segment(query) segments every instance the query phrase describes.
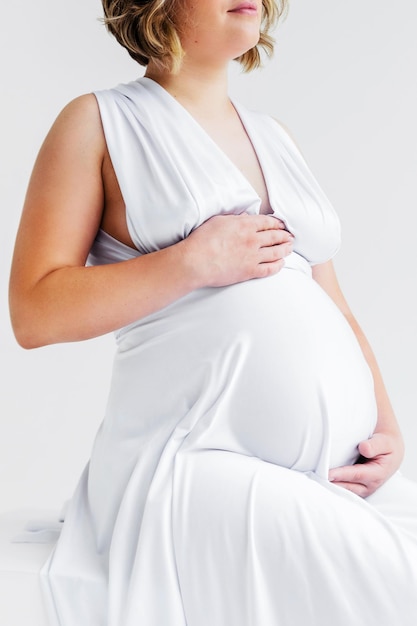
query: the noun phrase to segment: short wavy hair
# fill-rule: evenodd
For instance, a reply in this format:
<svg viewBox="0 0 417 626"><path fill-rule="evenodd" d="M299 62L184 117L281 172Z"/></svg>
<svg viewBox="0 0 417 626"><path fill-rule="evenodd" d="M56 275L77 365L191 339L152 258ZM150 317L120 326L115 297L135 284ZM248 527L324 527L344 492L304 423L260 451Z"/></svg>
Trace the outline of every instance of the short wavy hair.
<svg viewBox="0 0 417 626"><path fill-rule="evenodd" d="M174 72L179 70L184 54L178 28L175 22L176 11L183 0L102 0L104 12L104 22L108 30L127 51L131 57L141 65L147 66L151 59L159 67ZM263 11L260 35L257 45L236 59L247 73L261 65L261 54L262 50L270 57L274 51L274 40L270 33L281 17L285 16L288 10L289 0L262 0Z"/></svg>

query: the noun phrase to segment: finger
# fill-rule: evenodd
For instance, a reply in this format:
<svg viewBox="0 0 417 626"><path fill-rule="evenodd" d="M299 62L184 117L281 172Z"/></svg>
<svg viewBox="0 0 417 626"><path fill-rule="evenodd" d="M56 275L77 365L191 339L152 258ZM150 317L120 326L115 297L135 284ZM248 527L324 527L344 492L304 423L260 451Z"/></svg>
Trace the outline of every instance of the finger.
<svg viewBox="0 0 417 626"><path fill-rule="evenodd" d="M378 482L381 472L381 466L377 463L370 462L368 463L341 467L330 470L329 475L329 481L335 483L343 482L350 483L368 485L374 482Z"/></svg>
<svg viewBox="0 0 417 626"><path fill-rule="evenodd" d="M384 434L380 433L375 433L370 439L360 442L358 448L361 455L367 458L373 458L377 456L386 454L390 452L390 447L388 438Z"/></svg>
<svg viewBox="0 0 417 626"><path fill-rule="evenodd" d="M275 217L279 223L281 228L285 230L286 230L286 226L284 222L279 218Z"/></svg>
<svg viewBox="0 0 417 626"><path fill-rule="evenodd" d="M281 258L290 254L293 250L293 237L283 230L266 230L257 234L257 244L259 247L259 251L265 253L265 256L268 256L268 253L271 253L271 258Z"/></svg>
<svg viewBox="0 0 417 626"><path fill-rule="evenodd" d="M278 260L283 259L287 256L292 253L292 245L289 243L284 243L276 246L264 247L259 250L259 263L267 263L274 262Z"/></svg>
<svg viewBox="0 0 417 626"><path fill-rule="evenodd" d="M283 259L276 260L278 261L259 263L256 267L256 269L254 273L253 278L265 278L273 275L277 273L284 267L285 263Z"/></svg>
<svg viewBox="0 0 417 626"><path fill-rule="evenodd" d="M285 230L285 224L279 219L271 215L264 215L260 214L260 215L247 216L252 219L256 222L256 228L258 232L262 231L271 230Z"/></svg>
<svg viewBox="0 0 417 626"><path fill-rule="evenodd" d="M293 243L294 238L291 234L284 230L265 230L257 233L257 240L260 248L278 245L286 243Z"/></svg>
<svg viewBox="0 0 417 626"><path fill-rule="evenodd" d="M374 491L367 486L360 483L338 482L332 484L334 484L353 493L362 498L368 497Z"/></svg>

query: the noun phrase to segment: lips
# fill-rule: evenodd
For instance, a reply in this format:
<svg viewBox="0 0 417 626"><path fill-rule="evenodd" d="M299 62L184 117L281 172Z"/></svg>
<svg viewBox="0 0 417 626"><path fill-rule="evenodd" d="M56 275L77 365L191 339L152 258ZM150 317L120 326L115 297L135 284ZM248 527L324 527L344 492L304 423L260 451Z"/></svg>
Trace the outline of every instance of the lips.
<svg viewBox="0 0 417 626"><path fill-rule="evenodd" d="M236 6L232 9L227 12L234 13L250 14L252 15L257 13L258 7L257 9L257 4L254 2L242 2Z"/></svg>

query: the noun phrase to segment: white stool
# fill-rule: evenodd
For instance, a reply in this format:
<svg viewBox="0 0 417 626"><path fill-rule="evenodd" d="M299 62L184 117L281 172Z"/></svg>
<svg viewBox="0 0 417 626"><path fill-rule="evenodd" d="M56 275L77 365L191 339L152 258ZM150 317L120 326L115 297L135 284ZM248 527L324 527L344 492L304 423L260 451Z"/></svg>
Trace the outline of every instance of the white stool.
<svg viewBox="0 0 417 626"><path fill-rule="evenodd" d="M0 624L6 626L49 626L43 599L40 578L40 571L53 549L58 538L61 525L59 513L51 511L27 511L23 510L0 515Z"/></svg>

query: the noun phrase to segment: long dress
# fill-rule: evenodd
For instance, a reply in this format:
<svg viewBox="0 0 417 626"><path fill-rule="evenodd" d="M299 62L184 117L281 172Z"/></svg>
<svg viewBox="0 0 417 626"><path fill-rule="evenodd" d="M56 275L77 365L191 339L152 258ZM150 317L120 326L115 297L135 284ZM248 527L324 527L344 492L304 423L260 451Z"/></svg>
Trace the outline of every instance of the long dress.
<svg viewBox="0 0 417 626"><path fill-rule="evenodd" d="M64 626L321 626L415 626L417 622L417 486L398 473L367 500L328 482L328 468L356 462L358 442L371 436L377 420L372 377L355 336L343 315L312 277L312 265L329 260L339 248L340 232L337 216L294 143L277 121L233 103L252 143L264 175L272 211L295 236L294 250L277 275L220 288L200 288L161 310L116 332L117 348L107 409L88 463L72 499L59 543L42 572L52 622ZM244 176L187 111L156 82L145 78L96 93L109 152L126 206L128 228L137 252L100 230L88 260L93 265L123 261L177 243L214 214L257 214L261 200Z"/></svg>

